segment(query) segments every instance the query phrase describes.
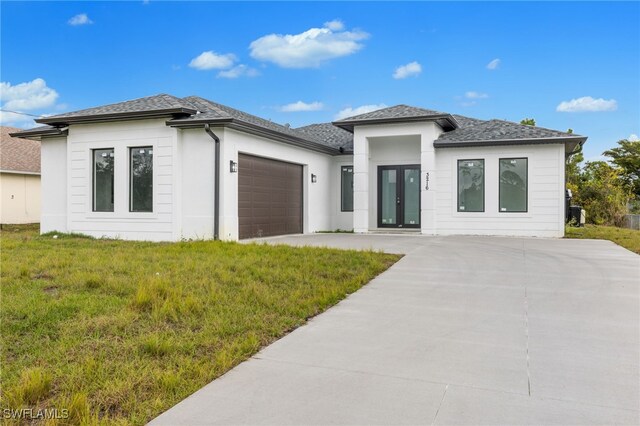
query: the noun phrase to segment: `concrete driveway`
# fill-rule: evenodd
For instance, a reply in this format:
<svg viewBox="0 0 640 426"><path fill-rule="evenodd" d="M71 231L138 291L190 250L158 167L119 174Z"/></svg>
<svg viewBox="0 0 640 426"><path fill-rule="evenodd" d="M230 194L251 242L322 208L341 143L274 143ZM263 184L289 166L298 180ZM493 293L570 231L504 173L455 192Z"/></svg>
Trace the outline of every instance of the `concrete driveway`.
<svg viewBox="0 0 640 426"><path fill-rule="evenodd" d="M469 237L442 237L333 234L266 239L269 243L374 249L407 254L397 264L333 308L273 344L154 420L153 425L248 424L575 424L640 424L640 257L608 241Z"/></svg>

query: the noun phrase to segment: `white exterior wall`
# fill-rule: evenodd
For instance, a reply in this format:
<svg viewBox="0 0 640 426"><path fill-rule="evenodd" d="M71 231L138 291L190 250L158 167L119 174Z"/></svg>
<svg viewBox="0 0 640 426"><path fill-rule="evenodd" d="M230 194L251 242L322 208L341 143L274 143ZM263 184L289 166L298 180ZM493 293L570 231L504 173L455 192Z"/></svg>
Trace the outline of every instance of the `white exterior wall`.
<svg viewBox="0 0 640 426"><path fill-rule="evenodd" d="M433 148L433 142L441 132L440 126L432 122L418 122L412 123L356 126L354 130L354 232L366 232L377 229L377 165L396 165L417 164L421 165L421 227L423 233L435 233L435 224L433 185L431 191L427 191L424 184L428 172L432 183L435 172L435 152Z"/></svg>
<svg viewBox="0 0 640 426"><path fill-rule="evenodd" d="M464 148L433 148L433 142L442 131L434 122L355 127L353 155L332 156L226 128L212 128L221 140L220 201L220 239L238 240L238 174L229 172L229 161L238 162L238 153L244 153L303 165L304 199L303 229L305 233L339 229L366 232L377 229L377 166L383 165L421 164L421 233L438 235L459 234L561 237L564 233L564 148L563 144ZM185 238L208 239L213 237L214 205L214 142L201 128L180 130L166 126L164 119L72 125L67 137L44 138L42 145L42 201L41 232L57 231L82 233L98 237L161 241ZM528 213L498 213L498 159L507 157L528 157ZM154 152L154 204L152 213L129 213L129 148L152 145ZM485 213L457 212L457 159L485 159ZM92 212L92 149L115 148L115 212ZM341 168L344 164L354 166L354 212L341 212ZM311 183L311 174L317 175L317 183ZM425 188L427 172L429 176L429 189Z"/></svg>
<svg viewBox="0 0 640 426"><path fill-rule="evenodd" d="M332 156L264 138L225 128L224 131L216 132L221 141L221 199L220 238L227 240L238 240L238 173L230 173L229 168L230 161L238 162L238 154L241 153L279 160L303 165L303 188L304 194L303 211L303 229L305 233L309 233L334 229L332 219L335 214L334 200L337 196L334 190L334 161ZM317 183L311 183L311 174L315 174L317 178Z"/></svg>
<svg viewBox="0 0 640 426"><path fill-rule="evenodd" d="M460 234L553 237L562 237L564 233L564 189L565 185L564 168L565 153L563 144L550 144L548 145L534 145L466 148L437 148L436 153L436 212L437 234L442 235ZM501 213L498 206L499 196L499 158L528 157L528 213ZM457 160L485 159L485 212L457 212Z"/></svg>
<svg viewBox="0 0 640 426"><path fill-rule="evenodd" d="M45 233L53 231L67 232L67 176L69 166L67 162L67 146L66 137L56 137L54 138L43 138L41 145L41 209L40 232Z"/></svg>
<svg viewBox="0 0 640 426"><path fill-rule="evenodd" d="M354 227L353 219L354 215L353 212L341 212L341 166L349 166L353 167L353 155L340 155L335 157L334 158L334 164L332 174L333 181L332 186L332 194L330 202L333 213L331 230L336 230L351 231Z"/></svg>
<svg viewBox="0 0 640 426"><path fill-rule="evenodd" d="M179 184L180 170L179 158L177 150L177 129L165 126L165 119L155 119L93 124L71 125L67 139L67 152L69 176L67 181L68 201L67 230L98 237L159 241L179 239L180 234L180 209L173 207L179 205L179 191L175 191ZM129 212L129 148L151 146L153 150L153 211L149 213ZM115 161L114 170L114 212L92 212L92 149L113 148Z"/></svg>
<svg viewBox="0 0 640 426"><path fill-rule="evenodd" d="M10 173L4 172L0 174L0 223L5 224L19 224L36 223L40 222L41 197L40 174L34 174Z"/></svg>
<svg viewBox="0 0 640 426"><path fill-rule="evenodd" d="M179 147L182 175L180 181L179 191L181 195L181 203L182 217L180 234L182 238L193 239L213 239L214 205L214 186L215 144L213 139L204 132L203 128L179 130ZM224 131L220 128L211 128L221 139ZM228 165L221 164L221 175L229 170Z"/></svg>
<svg viewBox="0 0 640 426"><path fill-rule="evenodd" d="M369 138L369 207L369 229L373 230L377 229L378 221L378 166L389 165L420 165L420 156L421 144L419 135L413 135L411 136L405 136L389 138L385 137L375 137ZM383 228L388 231L390 228Z"/></svg>

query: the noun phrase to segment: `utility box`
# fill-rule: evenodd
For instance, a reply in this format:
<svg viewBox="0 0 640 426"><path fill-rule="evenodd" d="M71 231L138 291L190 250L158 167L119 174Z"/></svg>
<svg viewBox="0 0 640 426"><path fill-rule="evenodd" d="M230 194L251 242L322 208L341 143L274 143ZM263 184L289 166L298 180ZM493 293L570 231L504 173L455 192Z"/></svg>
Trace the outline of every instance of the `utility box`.
<svg viewBox="0 0 640 426"><path fill-rule="evenodd" d="M570 224L574 226L581 227L585 225L586 219L586 213L582 206L570 206L569 211L569 215L568 219Z"/></svg>

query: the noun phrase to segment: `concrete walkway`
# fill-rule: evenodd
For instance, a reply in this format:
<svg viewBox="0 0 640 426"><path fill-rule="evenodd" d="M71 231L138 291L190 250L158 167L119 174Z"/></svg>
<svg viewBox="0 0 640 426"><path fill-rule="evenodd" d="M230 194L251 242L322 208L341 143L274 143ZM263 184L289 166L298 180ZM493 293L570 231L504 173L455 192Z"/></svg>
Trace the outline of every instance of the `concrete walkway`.
<svg viewBox="0 0 640 426"><path fill-rule="evenodd" d="M407 256L362 289L208 385L151 422L155 425L254 424L466 424L640 424L640 257L608 241L503 238L491 237L446 237L328 234L268 239L269 243L379 249Z"/></svg>

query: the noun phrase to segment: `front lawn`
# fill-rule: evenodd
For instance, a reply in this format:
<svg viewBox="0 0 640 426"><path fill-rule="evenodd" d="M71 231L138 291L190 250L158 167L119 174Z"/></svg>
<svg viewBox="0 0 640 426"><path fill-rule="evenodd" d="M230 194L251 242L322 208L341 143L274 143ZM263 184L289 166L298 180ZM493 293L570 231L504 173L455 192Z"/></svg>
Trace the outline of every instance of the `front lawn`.
<svg viewBox="0 0 640 426"><path fill-rule="evenodd" d="M567 226L565 232L565 238L592 239L602 239L609 240L638 254L640 254L640 231L624 228L620 228L608 226L590 225L586 225L582 228Z"/></svg>
<svg viewBox="0 0 640 426"><path fill-rule="evenodd" d="M269 344L358 289L398 260L400 256L370 252L213 242L152 243L89 239L78 236L39 236L35 227L11 227L1 232L1 274L0 333L2 342L0 387L2 408L67 409L73 423L94 423L100 421L143 424Z"/></svg>

